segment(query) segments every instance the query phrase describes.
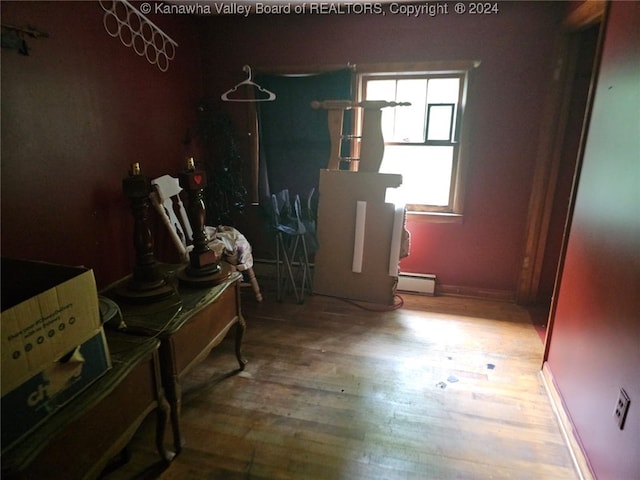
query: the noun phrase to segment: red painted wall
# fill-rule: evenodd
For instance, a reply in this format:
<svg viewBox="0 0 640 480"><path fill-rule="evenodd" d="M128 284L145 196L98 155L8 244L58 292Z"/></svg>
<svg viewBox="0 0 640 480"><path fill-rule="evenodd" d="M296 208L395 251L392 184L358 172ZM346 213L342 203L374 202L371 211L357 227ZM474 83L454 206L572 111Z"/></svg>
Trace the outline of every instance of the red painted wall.
<svg viewBox="0 0 640 480"><path fill-rule="evenodd" d="M94 269L98 285L102 286L130 272L133 264L132 217L121 184L132 162L141 162L144 174L151 176L178 171L183 165L185 153L182 143L187 129L194 124L196 104L201 95L201 77L197 42L187 17L176 15L155 15L153 21L180 44L166 74L107 33L103 25L103 11L98 2L12 2L2 1L2 23L22 26L31 25L50 34L49 38L27 39L31 51L29 56L23 56L12 50L2 49L2 255L29 258L67 264L83 264Z"/></svg>
<svg viewBox="0 0 640 480"><path fill-rule="evenodd" d="M409 219L408 227L412 235L412 254L402 262L403 271L435 273L443 284L514 293L520 271L526 221L543 101L551 76L553 43L564 7L557 2L500 2L500 13L496 15L448 15L413 17L392 14L380 15L256 16L248 18L233 16L202 19L205 54L203 67L206 93L216 98L243 78L242 65L247 64L257 67L332 65L355 63L477 59L483 62L473 75L469 104L469 175L464 222L460 224L437 224ZM246 138L246 130L242 123L246 117L246 106L239 104L224 104L239 120L238 128L240 136ZM259 257L264 250L263 239L252 238Z"/></svg>
<svg viewBox="0 0 640 480"><path fill-rule="evenodd" d="M130 162L140 161L149 177L180 169L185 155L182 140L194 121L194 108L203 91L214 99L243 78L242 65L271 66L470 59L483 61L475 73L468 113L470 165L464 224L437 224L409 221L412 238L412 255L402 263L405 271L435 273L443 284L514 292L521 263L525 224L542 103L551 74L553 41L564 8L553 2L500 2L500 14L479 16L453 14L417 18L398 15L333 15L223 16L194 19L179 15L156 15L151 18L179 42L177 56L165 74L105 33L99 4L90 2L2 2L3 23L32 24L51 34L49 39L30 40L32 55L25 58L11 51L2 51L2 254L92 266L101 285L128 272L133 259L129 208L120 188ZM258 256L269 249L262 216L254 208L239 223L254 244ZM238 135L246 152L246 104L222 104L237 122ZM194 37L196 22L202 37ZM199 48L203 51L201 70Z"/></svg>
<svg viewBox="0 0 640 480"><path fill-rule="evenodd" d="M548 355L548 365L592 468L599 480L640 479L640 375L638 369L640 362L640 217L637 212L640 201L640 89L640 29L640 4L636 2L611 2L602 59L564 264L560 282ZM625 428L619 431L612 415L620 386L626 390L631 400Z"/></svg>

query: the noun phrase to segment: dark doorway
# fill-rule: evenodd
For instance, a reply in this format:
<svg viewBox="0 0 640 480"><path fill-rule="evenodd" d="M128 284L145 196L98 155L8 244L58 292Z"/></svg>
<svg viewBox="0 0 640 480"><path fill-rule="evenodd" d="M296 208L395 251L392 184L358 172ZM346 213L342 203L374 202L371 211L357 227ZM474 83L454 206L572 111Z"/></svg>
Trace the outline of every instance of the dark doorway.
<svg viewBox="0 0 640 480"><path fill-rule="evenodd" d="M573 51L576 56L573 78L569 78L571 96L566 129L560 152L561 160L559 165L555 195L550 217L548 238L545 249L538 291L538 303L549 305L553 294L555 279L560 257L575 175L577 171L577 163L593 75L600 26L596 25L586 30L572 34L572 40L575 44Z"/></svg>

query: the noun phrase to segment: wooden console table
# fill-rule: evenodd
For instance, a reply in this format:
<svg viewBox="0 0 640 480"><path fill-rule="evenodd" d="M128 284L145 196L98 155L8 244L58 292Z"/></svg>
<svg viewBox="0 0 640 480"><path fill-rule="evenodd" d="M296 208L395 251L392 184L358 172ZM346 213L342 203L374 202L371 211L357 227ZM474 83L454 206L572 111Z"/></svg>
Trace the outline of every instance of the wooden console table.
<svg viewBox="0 0 640 480"><path fill-rule="evenodd" d="M180 451L184 443L180 425L181 396L182 398L181 380L191 369L208 356L212 349L222 341L232 326L236 325L235 338L235 351L240 370L244 369L246 363L241 354L242 341L246 325L241 313L239 281L242 277L241 273L233 271L225 281L213 287L197 288L184 286L177 281L176 272L180 265L162 265L161 270L167 279L175 288L176 294L157 302L144 305L127 304L117 297L118 282L101 293L119 303L127 333L156 337L160 339L160 362L164 391L171 408L170 413L176 454ZM229 266L222 265L229 271Z"/></svg>
<svg viewBox="0 0 640 480"><path fill-rule="evenodd" d="M110 461L123 451L147 415L153 411L157 410L156 444L162 460L168 462L171 457L164 446L163 439L169 408L162 391L158 355L159 340L106 331L113 367L77 397L50 417L29 435L2 452L2 479L48 479L52 480L89 479L97 478Z"/></svg>

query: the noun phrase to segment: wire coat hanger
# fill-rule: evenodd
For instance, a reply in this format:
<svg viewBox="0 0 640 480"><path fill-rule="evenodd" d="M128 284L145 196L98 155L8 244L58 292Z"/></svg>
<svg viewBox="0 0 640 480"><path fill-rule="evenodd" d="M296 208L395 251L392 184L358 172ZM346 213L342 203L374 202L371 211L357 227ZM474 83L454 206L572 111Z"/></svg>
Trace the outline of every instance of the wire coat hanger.
<svg viewBox="0 0 640 480"><path fill-rule="evenodd" d="M248 74L248 78L227 91L220 96L223 101L236 102L251 102L272 101L276 99L276 94L264 88L252 81L252 76L251 67L248 65L244 65L242 70ZM259 91L267 95L267 98L233 98L229 96L234 93L243 85L254 87Z"/></svg>

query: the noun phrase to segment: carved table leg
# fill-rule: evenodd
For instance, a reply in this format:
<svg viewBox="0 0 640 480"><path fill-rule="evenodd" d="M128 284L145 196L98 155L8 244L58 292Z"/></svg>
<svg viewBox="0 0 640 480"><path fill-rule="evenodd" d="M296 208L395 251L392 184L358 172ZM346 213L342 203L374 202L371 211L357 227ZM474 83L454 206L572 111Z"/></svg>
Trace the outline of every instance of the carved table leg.
<svg viewBox="0 0 640 480"><path fill-rule="evenodd" d="M170 407L168 402L164 395L159 400L157 412L156 439L156 447L161 458L165 463L169 463L174 458L175 454L169 451L164 444L164 438L167 422L170 412Z"/></svg>
<svg viewBox="0 0 640 480"><path fill-rule="evenodd" d="M240 370L244 370L247 363L247 360L243 358L242 353L242 344L244 333L246 329L246 323L242 315L239 315L238 321L236 326L235 341L235 349L236 357L238 361Z"/></svg>
<svg viewBox="0 0 640 480"><path fill-rule="evenodd" d="M242 357L242 344L244 335L246 328L246 322L242 314L240 287L240 281L236 281L234 286L235 292L236 311L237 321L235 335L235 351L237 360L239 364L239 370L243 371L248 361Z"/></svg>
<svg viewBox="0 0 640 480"><path fill-rule="evenodd" d="M181 388L177 374L173 379L174 387L168 399L170 406L170 414L173 434L174 442L174 447L176 451L176 454L180 453L184 444L184 439L181 432L180 424L181 402Z"/></svg>
<svg viewBox="0 0 640 480"><path fill-rule="evenodd" d="M167 450L164 441L165 432L168 418L169 418L170 408L162 383L162 376L160 366L160 354L154 354L153 362L154 366L153 371L155 382L156 397L158 405L156 411L156 448L163 462L168 463L172 460L175 454Z"/></svg>
<svg viewBox="0 0 640 480"><path fill-rule="evenodd" d="M160 348L160 357L161 369L163 373L163 385L166 399L168 402L174 442L175 454L179 454L184 444L184 440L181 433L180 422L181 400L181 387L176 365L175 366L174 345L171 338L162 341Z"/></svg>

